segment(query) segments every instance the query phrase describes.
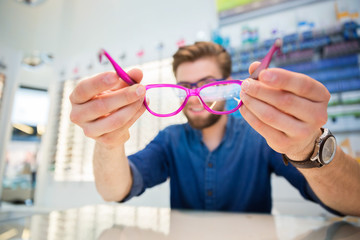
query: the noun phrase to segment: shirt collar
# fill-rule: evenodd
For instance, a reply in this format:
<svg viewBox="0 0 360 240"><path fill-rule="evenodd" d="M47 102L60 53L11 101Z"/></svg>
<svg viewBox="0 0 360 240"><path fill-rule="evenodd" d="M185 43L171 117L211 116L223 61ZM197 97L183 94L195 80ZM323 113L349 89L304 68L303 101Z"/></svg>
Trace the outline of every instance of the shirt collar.
<svg viewBox="0 0 360 240"><path fill-rule="evenodd" d="M225 144L226 147L229 147L233 140L235 133L237 130L234 125L235 125L235 120L233 116L232 115L228 115L228 119L227 122L224 136L220 144Z"/></svg>

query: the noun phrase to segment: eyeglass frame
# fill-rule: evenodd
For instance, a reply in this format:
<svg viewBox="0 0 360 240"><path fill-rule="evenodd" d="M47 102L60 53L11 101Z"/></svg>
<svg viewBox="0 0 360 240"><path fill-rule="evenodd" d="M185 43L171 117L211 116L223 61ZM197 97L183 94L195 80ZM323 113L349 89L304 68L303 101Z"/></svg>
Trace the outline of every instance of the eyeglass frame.
<svg viewBox="0 0 360 240"><path fill-rule="evenodd" d="M146 108L149 112L155 116L160 117L168 117L173 116L177 114L184 109L184 108L188 101L191 96L197 96L205 109L209 112L215 114L219 115L230 114L236 111L241 107L242 103L241 99L240 99L238 104L234 109L227 111L222 112L218 111L215 111L208 107L207 105L200 95L200 91L205 88L210 87L215 85L226 84L237 84L241 86L241 85L243 81L241 80L235 80L231 79L231 80L218 81L214 78L214 82L209 83L197 88L187 88L180 85L174 84L153 84L145 85L146 90L153 88L169 87L173 88L177 88L181 89L185 91L187 95L184 101L177 110L171 113L165 114L159 114L152 111L148 105L146 100L146 96L145 94L144 104ZM195 84L197 83L192 83Z"/></svg>
<svg viewBox="0 0 360 240"><path fill-rule="evenodd" d="M146 101L146 95L143 103L148 111L155 116L162 117L166 117L173 116L179 113L183 109L187 102L190 96L198 96L205 109L210 112L218 112L214 114L229 114L234 112L240 108L242 104L241 98L238 105L235 109L228 111L219 113L218 111L214 111L209 108L202 99L199 94L199 93L203 88L218 84L222 82L226 84L227 83L236 83L241 85L242 80L227 80L225 81L215 82L204 85L198 88L192 89L187 88L174 84L153 84L145 85L146 90L156 87L173 87L182 89L186 91L187 96L183 103L178 110L170 114L158 114L153 112L149 107ZM250 78L257 80L259 75L262 70L268 68L268 67L275 52L281 49L282 44L283 44L281 39L276 39L273 45L269 51L263 59L260 64L255 70L249 77ZM104 49L101 49L98 54L99 59L100 63L104 54L111 63L115 70L118 76L129 85L137 84L137 82L132 79L113 59ZM196 83L194 83L189 85L191 86Z"/></svg>

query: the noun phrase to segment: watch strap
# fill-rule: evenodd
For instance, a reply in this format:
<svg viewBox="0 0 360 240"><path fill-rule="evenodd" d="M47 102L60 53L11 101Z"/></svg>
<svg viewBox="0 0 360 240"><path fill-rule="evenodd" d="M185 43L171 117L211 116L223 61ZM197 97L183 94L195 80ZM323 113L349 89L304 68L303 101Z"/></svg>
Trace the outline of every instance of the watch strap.
<svg viewBox="0 0 360 240"><path fill-rule="evenodd" d="M306 160L299 161L295 161L290 159L284 154L282 154L283 161L286 166L287 166L289 162L294 166L298 168L319 168L323 166L319 161L312 161L309 156ZM311 154L310 156L313 154L311 152Z"/></svg>

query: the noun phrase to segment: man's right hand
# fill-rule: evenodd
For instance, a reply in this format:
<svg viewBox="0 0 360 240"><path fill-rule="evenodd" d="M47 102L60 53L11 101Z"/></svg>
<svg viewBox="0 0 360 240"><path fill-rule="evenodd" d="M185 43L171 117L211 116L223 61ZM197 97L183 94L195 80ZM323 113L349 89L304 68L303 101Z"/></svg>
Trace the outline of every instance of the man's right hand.
<svg viewBox="0 0 360 240"><path fill-rule="evenodd" d="M111 72L106 72L81 80L77 85L69 97L72 104L72 109L70 114L70 118L72 122L80 126L83 130L85 135L96 140L100 144L108 148L116 147L125 143L129 138L129 128L144 112L146 108L143 103L146 90L144 86L137 84L129 86L116 75L118 74ZM138 69L133 69L128 72L129 76L138 83L142 80L143 73Z"/></svg>

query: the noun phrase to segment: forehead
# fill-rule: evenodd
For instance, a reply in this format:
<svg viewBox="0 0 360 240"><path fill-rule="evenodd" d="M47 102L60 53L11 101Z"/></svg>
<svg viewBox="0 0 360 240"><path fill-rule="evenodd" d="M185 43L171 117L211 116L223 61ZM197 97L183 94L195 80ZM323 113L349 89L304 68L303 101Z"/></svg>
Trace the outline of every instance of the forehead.
<svg viewBox="0 0 360 240"><path fill-rule="evenodd" d="M223 77L219 66L215 58L207 57L209 58L201 58L193 62L185 62L179 65L176 72L176 80L179 82L195 82L206 77L219 78Z"/></svg>

